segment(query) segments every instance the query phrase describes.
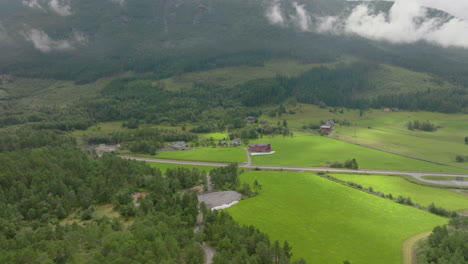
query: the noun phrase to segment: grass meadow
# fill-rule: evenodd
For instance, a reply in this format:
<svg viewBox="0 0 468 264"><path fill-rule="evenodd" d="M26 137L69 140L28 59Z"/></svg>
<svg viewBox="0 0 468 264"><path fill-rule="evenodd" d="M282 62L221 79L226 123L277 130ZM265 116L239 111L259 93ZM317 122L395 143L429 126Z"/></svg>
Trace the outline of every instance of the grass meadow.
<svg viewBox="0 0 468 264"><path fill-rule="evenodd" d="M354 126L337 126L336 130L332 137L344 140L391 151L407 155L419 157L435 161L468 167L468 162L464 163L457 163L455 160L456 155L468 155L468 146L464 142L464 137L468 136L468 115L464 114L446 114L423 112L382 113L380 117L353 121ZM423 121L428 120L441 128L434 132L415 131L411 131L406 128L406 123L413 120L418 120Z"/></svg>
<svg viewBox="0 0 468 264"><path fill-rule="evenodd" d="M187 165L176 164L162 163L147 162L149 166L160 169L162 171L161 172L165 173L167 169L178 168L184 168L191 169L195 168L201 171L205 171L208 172L216 167L207 166L203 166Z"/></svg>
<svg viewBox="0 0 468 264"><path fill-rule="evenodd" d="M97 219L102 217L117 218L123 223L126 228L135 222L133 217L125 217L121 216L119 212L114 209L114 205L110 204L99 204L92 206L96 209L93 214L93 218ZM70 215L64 219L61 220L59 224L62 225L67 225L78 224L83 225L87 223L91 222L91 220L80 220L80 212L75 211Z"/></svg>
<svg viewBox="0 0 468 264"><path fill-rule="evenodd" d="M447 210L459 210L468 209L468 196L448 190L434 187L424 186L409 182L401 177L395 176L367 175L334 174L333 174L330 175L340 180L353 182L361 185L366 188L371 187L376 191L382 192L386 194L392 194L394 198L400 195L406 197L410 197L412 201L426 207L432 203Z"/></svg>
<svg viewBox="0 0 468 264"><path fill-rule="evenodd" d="M330 112L330 108L320 108L314 105L298 104L294 106L288 106L287 110L295 111L295 114L284 114L279 117L272 118L265 115L260 118L274 122L287 120L289 127L294 130L301 129L303 125L318 124L329 119L333 119L339 122L345 120L351 123L351 126L343 126L337 125L331 137L338 139L360 144L375 148L382 149L406 155L449 164L468 167L468 162L458 164L455 160L456 155L468 155L468 146L464 142L464 137L468 136L468 114L446 114L420 111L416 112L401 111L388 113L378 109L366 110L361 117L359 111L342 108L337 108L338 112ZM440 127L436 132L411 131L406 128L406 124L412 120L429 121Z"/></svg>
<svg viewBox="0 0 468 264"><path fill-rule="evenodd" d="M229 140L229 135L227 133L221 132L215 132L213 133L203 133L197 134L200 136L207 139L211 139L211 138L215 141L225 140Z"/></svg>
<svg viewBox="0 0 468 264"><path fill-rule="evenodd" d="M222 162L227 162L242 163L247 161L247 157L243 148L239 147L217 147L215 148L201 148L182 151L161 151L156 155L150 157L157 158L167 159L182 160L199 161Z"/></svg>
<svg viewBox="0 0 468 264"><path fill-rule="evenodd" d="M345 160L355 158L359 164L359 168L367 169L386 170L421 171L446 172L466 172L466 170L452 167L439 165L368 148L309 133L296 132L293 137L286 137L278 136L270 138L264 138L255 140L254 142L267 142L272 144L272 149L276 151L274 155L256 156L252 157L253 163L260 165L307 166L321 166L329 162L337 161L344 162Z"/></svg>
<svg viewBox="0 0 468 264"><path fill-rule="evenodd" d="M446 181L457 180L457 177L447 176L422 176L423 179L439 181Z"/></svg>
<svg viewBox="0 0 468 264"><path fill-rule="evenodd" d="M269 172L250 172L241 175L241 181L251 184L256 180L264 186L259 195L245 200L226 210L241 224L253 225L269 235L272 240L287 240L293 248L293 258L304 257L308 263L335 264L348 260L352 263L371 263L388 264L401 263L402 255L402 243L411 236L433 228L438 225L446 224L448 220L415 208L398 204L389 200L359 191L309 173Z"/></svg>

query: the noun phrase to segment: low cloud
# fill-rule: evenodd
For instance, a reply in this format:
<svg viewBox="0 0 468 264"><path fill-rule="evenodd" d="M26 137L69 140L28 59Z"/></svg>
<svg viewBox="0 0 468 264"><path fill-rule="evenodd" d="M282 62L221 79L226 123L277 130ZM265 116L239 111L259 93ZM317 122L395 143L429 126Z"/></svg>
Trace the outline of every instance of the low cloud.
<svg viewBox="0 0 468 264"><path fill-rule="evenodd" d="M291 16L292 21L298 26L300 30L305 31L309 31L311 27L311 18L309 14L306 10L303 5L299 5L298 3L294 2L293 1L293 5L295 9L296 13L296 14Z"/></svg>
<svg viewBox="0 0 468 264"><path fill-rule="evenodd" d="M31 8L35 8L43 10L42 6L39 4L37 0L23 0L22 3L23 5Z"/></svg>
<svg viewBox="0 0 468 264"><path fill-rule="evenodd" d="M423 6L441 10L446 12L454 16L458 17L462 19L468 19L468 1L464 0L411 0L414 2Z"/></svg>
<svg viewBox="0 0 468 264"><path fill-rule="evenodd" d="M49 2L49 6L51 10L62 16L68 16L72 14L71 9L70 3L63 0L52 0Z"/></svg>
<svg viewBox="0 0 468 264"><path fill-rule="evenodd" d="M278 2L276 2L271 6L269 7L266 14L267 18L271 24L275 24L284 25L284 23L285 21L281 11L280 6Z"/></svg>
<svg viewBox="0 0 468 264"><path fill-rule="evenodd" d="M77 46L86 44L87 40L84 34L80 32L74 32L72 36L69 39L57 40L52 39L48 34L41 30L32 29L27 32L22 32L25 39L33 44L35 48L44 53L48 53L54 51L63 51L72 50L76 48Z"/></svg>
<svg viewBox="0 0 468 264"><path fill-rule="evenodd" d="M72 14L70 2L70 0L48 0L40 2L37 1L39 0L22 0L22 4L27 7L31 8L38 9L45 11L47 9L48 9L60 15L61 16L68 16Z"/></svg>
<svg viewBox="0 0 468 264"><path fill-rule="evenodd" d="M303 5L301 5L296 2L292 2L292 9L288 10L282 9L279 1L275 0L266 10L266 17L270 23L270 24L275 25L285 26L287 27L292 26L302 31L310 31L312 23L311 22L311 17Z"/></svg>
<svg viewBox="0 0 468 264"><path fill-rule="evenodd" d="M428 16L428 9L420 4L418 0L399 0L394 3L389 14L377 13L370 9L368 5L363 4L356 7L352 10L351 14L343 18L335 17L330 17L318 18L319 23L316 28L316 31L323 33L327 32L335 34L355 34L369 39L386 41L399 44L415 43L420 41L424 41L445 47L451 46L468 48L468 22L457 18L451 18L447 21L440 18Z"/></svg>

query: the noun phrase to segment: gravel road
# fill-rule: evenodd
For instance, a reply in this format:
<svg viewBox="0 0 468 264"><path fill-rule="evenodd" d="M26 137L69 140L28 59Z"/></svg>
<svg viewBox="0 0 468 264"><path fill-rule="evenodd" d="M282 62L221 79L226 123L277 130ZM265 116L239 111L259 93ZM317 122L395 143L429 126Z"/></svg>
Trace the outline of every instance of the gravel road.
<svg viewBox="0 0 468 264"><path fill-rule="evenodd" d="M233 191L222 191L218 192L215 192L202 194L198 195L198 198L199 202L205 202L208 208L212 209L211 208L227 204L240 200L242 196L240 193Z"/></svg>

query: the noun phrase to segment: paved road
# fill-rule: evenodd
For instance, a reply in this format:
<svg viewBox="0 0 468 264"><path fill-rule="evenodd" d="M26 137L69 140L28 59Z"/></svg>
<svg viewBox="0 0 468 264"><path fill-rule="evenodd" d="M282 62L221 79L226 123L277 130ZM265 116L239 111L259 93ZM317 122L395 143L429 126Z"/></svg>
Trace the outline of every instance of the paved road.
<svg viewBox="0 0 468 264"><path fill-rule="evenodd" d="M418 180L424 182L439 185L450 185L468 187L468 174L454 173L426 172L402 171L376 170L371 170L363 169L359 170L341 169L332 168L314 167L286 166L255 165L250 165L247 163L243 164L239 164L239 168L252 169L258 168L261 169L281 170L292 171L308 171L317 172L324 171L330 173L337 172L355 174L362 174L395 175L409 175ZM164 159L142 158L136 157L122 156L122 158L131 159L141 161L160 163L179 164L184 165L205 166L218 167L227 166L229 163L202 162L194 161L170 160ZM436 176L459 177L466 178L466 181L458 181L454 180L446 181L437 181L424 179L422 176Z"/></svg>

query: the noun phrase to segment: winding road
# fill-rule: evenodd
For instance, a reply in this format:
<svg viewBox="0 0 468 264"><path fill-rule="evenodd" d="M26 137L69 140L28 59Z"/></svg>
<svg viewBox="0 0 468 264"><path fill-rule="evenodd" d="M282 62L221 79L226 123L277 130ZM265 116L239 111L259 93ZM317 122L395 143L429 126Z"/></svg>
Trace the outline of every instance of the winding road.
<svg viewBox="0 0 468 264"><path fill-rule="evenodd" d="M419 181L432 184L448 186L447 185L463 187L468 187L468 174L456 173L425 172L405 171L375 170L359 169L361 170L342 169L318 167L285 166L258 165L254 165L247 163L239 164L239 168L250 169L261 169L274 170L297 171L325 172L330 173L368 174L385 175L408 175ZM202 166L221 167L229 165L228 163L205 162L197 161L173 160L163 159L145 158L126 156L121 156L122 158L140 161L159 163L177 164L184 165ZM439 181L424 179L423 176L436 176L457 177L466 178L465 181L452 180L446 181Z"/></svg>

